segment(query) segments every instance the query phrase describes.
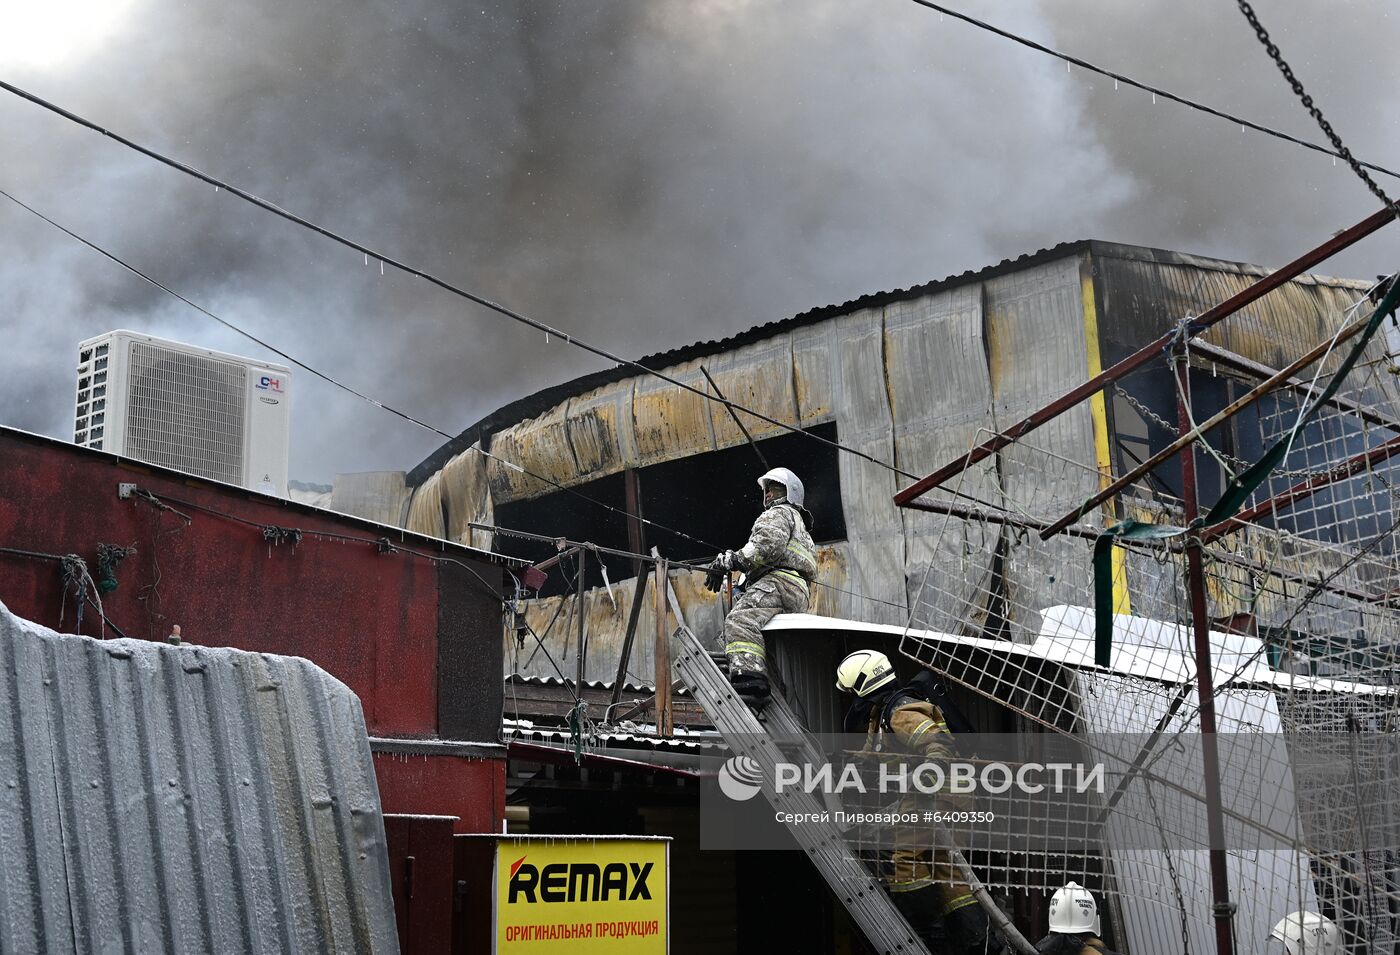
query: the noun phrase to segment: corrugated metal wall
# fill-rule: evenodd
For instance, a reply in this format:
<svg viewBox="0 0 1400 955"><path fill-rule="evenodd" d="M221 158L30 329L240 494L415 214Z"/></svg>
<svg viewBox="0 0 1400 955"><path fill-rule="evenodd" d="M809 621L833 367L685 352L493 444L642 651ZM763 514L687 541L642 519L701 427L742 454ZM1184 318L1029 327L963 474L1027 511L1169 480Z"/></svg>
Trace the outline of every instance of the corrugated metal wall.
<svg viewBox="0 0 1400 955"><path fill-rule="evenodd" d="M380 806L360 702L346 687L306 660L231 650L61 635L13 616L0 604L0 949L6 952L394 952L398 951Z"/></svg>

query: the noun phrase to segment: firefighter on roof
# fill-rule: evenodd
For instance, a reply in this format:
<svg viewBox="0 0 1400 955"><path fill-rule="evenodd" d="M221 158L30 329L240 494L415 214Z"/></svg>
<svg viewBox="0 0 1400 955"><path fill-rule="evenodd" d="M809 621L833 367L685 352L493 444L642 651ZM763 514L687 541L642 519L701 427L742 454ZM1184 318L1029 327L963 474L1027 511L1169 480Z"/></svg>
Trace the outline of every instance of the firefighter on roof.
<svg viewBox="0 0 1400 955"><path fill-rule="evenodd" d="M837 688L856 697L845 719L846 734L865 733L864 753L887 753L920 761L945 762L955 750L949 722L963 723L951 706L948 714L935 700L947 701L934 675L925 670L902 687L887 655L869 648L849 654L837 668ZM1003 941L990 928L986 915L947 851L934 851L932 833L922 826L896 826L893 834L892 871L884 881L886 890L913 930L935 954L979 955L1001 952ZM911 790L900 798L898 814L920 816L930 808L927 796ZM954 811L968 808L968 798L942 793L937 797L939 810Z"/></svg>
<svg viewBox="0 0 1400 955"><path fill-rule="evenodd" d="M810 533L811 515L804 507L804 486L797 476L785 468L773 468L757 480L763 494L763 510L753 525L749 540L740 550L723 552L711 563L705 584L717 593L730 571L743 570L742 591L725 620L723 633L731 683L742 698L756 710L761 710L770 697L765 644L762 629L779 612L805 613L810 599L809 587L816 575L816 552Z"/></svg>

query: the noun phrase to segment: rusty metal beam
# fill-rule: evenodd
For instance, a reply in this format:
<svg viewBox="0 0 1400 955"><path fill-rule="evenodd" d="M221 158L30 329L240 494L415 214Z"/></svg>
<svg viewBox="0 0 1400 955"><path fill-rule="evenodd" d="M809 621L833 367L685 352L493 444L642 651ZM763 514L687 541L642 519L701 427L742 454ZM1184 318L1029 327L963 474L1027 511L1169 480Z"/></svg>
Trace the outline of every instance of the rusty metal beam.
<svg viewBox="0 0 1400 955"><path fill-rule="evenodd" d="M628 664L629 664L649 574L637 573L636 584L623 644L620 651L618 665L610 709L620 703Z"/></svg>
<svg viewBox="0 0 1400 955"><path fill-rule="evenodd" d="M1119 379L1157 359L1177 336L1172 330L1008 428L896 494L894 500L898 506L909 506L911 501L1047 423ZM1382 209L1233 296L1209 309L1194 321L1199 333L1279 287L1316 265L1395 220L1392 210Z"/></svg>
<svg viewBox="0 0 1400 955"><path fill-rule="evenodd" d="M658 559L655 570L655 597L656 627L654 651L655 679L656 694L655 701L657 734L668 739L673 733L673 718L671 700L671 666L669 641L666 626L668 614L667 594L669 590L668 563L665 559Z"/></svg>
<svg viewBox="0 0 1400 955"><path fill-rule="evenodd" d="M1400 436L1396 436L1365 452L1352 456L1327 471L1300 482L1281 493L1239 513L1227 520L1203 530L1201 536L1202 541L1208 543L1241 528L1263 515L1294 504L1311 496L1321 489L1353 476L1400 453Z"/></svg>
<svg viewBox="0 0 1400 955"><path fill-rule="evenodd" d="M1080 519L1084 514L1117 494L1190 444L1201 439L1204 433L1219 425L1280 387L1298 371L1321 358L1337 345L1355 336L1368 328L1370 316L1365 320L1356 322L1318 344L1293 362L1223 408L1218 412L1192 429L1187 423L1177 438L1124 475L1112 481L1073 510L1062 516L1041 532L1042 539L1047 538Z"/></svg>
<svg viewBox="0 0 1400 955"><path fill-rule="evenodd" d="M1188 533L1186 540L1187 582L1194 644L1197 693L1197 716L1201 735L1214 922L1217 955L1232 955L1234 947L1232 922L1234 907L1230 902L1230 895L1220 770L1210 636L1211 620L1208 613L1202 541L1196 533ZM1183 494L1183 513L1187 527L1192 527L1198 515L1197 480L1194 443L1188 439L1181 444L1179 453ZM1192 419L1189 366L1183 349L1177 349L1175 373L1177 380L1178 429L1184 435L1189 433Z"/></svg>
<svg viewBox="0 0 1400 955"><path fill-rule="evenodd" d="M996 513L951 502L929 501L916 501L909 504L910 508L972 520L1038 531L1048 526L1048 522ZM1280 565L1268 566L1254 559L1228 551L1212 551L1211 560L1252 571L1262 576L1271 576L1305 585L1316 585L1316 577L1288 570ZM1330 583L1326 591L1362 602L1384 599L1385 595L1358 591ZM1093 541L1102 534L1102 529L1088 525L1072 525L1061 532L1066 535ZM1137 546L1134 542L1123 540L1123 546Z"/></svg>
<svg viewBox="0 0 1400 955"><path fill-rule="evenodd" d="M1193 359L1198 355L1208 356L1211 363L1220 365L1244 375L1262 380L1278 374L1277 370L1228 350L1206 342L1198 341L1191 344ZM1338 395L1325 402L1326 406L1357 417L1369 424L1400 432L1400 420L1384 415L1357 401ZM1306 395L1315 390L1308 381L1297 378L1290 378L1282 383L1282 387L1300 394Z"/></svg>
<svg viewBox="0 0 1400 955"><path fill-rule="evenodd" d="M645 527L641 507L641 497L638 472L636 468L626 468L624 472L625 504L628 516L628 545L633 553L632 564L635 575L642 576L644 559L641 555L646 551Z"/></svg>

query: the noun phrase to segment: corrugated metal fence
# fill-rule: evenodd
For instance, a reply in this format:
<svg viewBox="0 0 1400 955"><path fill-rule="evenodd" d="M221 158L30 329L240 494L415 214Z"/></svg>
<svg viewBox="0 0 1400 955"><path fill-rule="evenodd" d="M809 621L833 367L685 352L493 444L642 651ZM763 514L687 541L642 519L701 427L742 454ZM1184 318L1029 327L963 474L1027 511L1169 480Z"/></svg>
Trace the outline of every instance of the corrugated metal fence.
<svg viewBox="0 0 1400 955"><path fill-rule="evenodd" d="M304 659L194 646L174 647L133 640L103 641L60 634L13 616L0 604L0 953L214 952L398 952L381 811L360 702L344 685Z"/></svg>

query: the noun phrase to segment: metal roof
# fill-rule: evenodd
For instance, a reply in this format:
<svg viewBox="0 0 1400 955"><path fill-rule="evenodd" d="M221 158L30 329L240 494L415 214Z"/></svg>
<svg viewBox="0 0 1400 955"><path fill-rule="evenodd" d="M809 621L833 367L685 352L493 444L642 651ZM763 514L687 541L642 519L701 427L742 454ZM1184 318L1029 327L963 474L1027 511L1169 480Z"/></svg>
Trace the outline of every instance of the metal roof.
<svg viewBox="0 0 1400 955"><path fill-rule="evenodd" d="M149 463L98 449L82 447L67 441L0 424L0 437L14 438L59 449L66 453L107 459L114 465L174 478L195 486L206 485L223 489L240 496L274 505L295 513L325 515L398 543L409 543L448 553L452 552L501 565L518 567L528 565L528 561L484 550L442 538L417 533L398 526L388 525L353 515L316 506L289 498L284 498Z"/></svg>
<svg viewBox="0 0 1400 955"><path fill-rule="evenodd" d="M1002 261L978 270L969 270L921 285L866 294L843 303L814 308L788 318L759 325L725 338L697 342L637 359L639 364L655 371L702 357L724 352L833 317L917 298L957 286L987 279L1069 256L1087 253L1145 262L1261 276L1271 271L1255 265L1147 247L1087 239L1070 241ZM539 414L569 398L640 373L629 365L621 365L590 373L525 396L489 413L436 450L406 474L409 487L417 486L478 440L487 440L492 433ZM1301 280L1359 288L1367 287L1365 283L1315 276L1301 276Z"/></svg>
<svg viewBox="0 0 1400 955"><path fill-rule="evenodd" d="M360 702L348 688L306 660L236 650L64 635L17 617L0 609L0 869L0 952L398 952L397 937L380 802Z"/></svg>

